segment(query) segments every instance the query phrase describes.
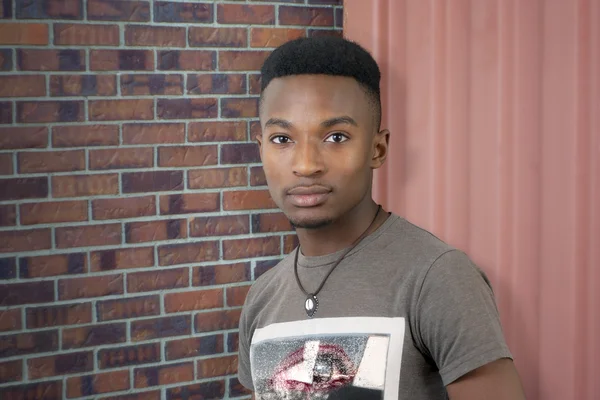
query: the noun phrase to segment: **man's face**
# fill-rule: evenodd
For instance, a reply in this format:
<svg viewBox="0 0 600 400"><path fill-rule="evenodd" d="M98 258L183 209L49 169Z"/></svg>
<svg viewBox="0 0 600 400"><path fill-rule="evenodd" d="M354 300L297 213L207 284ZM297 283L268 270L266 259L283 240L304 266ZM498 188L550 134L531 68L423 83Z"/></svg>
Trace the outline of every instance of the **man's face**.
<svg viewBox="0 0 600 400"><path fill-rule="evenodd" d="M258 138L263 165L271 196L293 225L300 228L318 228L342 217L363 201L370 201L372 169L380 167L386 155L388 133L377 133L373 107L367 94L354 79L347 77L316 75L299 75L274 79L264 91L260 114L262 133Z"/></svg>

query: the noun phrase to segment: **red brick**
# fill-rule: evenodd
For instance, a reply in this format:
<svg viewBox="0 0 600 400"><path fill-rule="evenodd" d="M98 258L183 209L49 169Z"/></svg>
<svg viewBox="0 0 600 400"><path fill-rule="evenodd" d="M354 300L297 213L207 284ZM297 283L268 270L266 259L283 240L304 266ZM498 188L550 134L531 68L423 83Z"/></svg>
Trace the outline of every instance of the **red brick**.
<svg viewBox="0 0 600 400"><path fill-rule="evenodd" d="M160 212L162 215L171 214L183 214L204 212L217 211L219 210L219 193L191 193L185 194L166 195L160 196Z"/></svg>
<svg viewBox="0 0 600 400"><path fill-rule="evenodd" d="M264 209L271 209L277 207L267 190L247 190L243 191L228 191L223 193L223 206L224 210L241 210Z"/></svg>
<svg viewBox="0 0 600 400"><path fill-rule="evenodd" d="M214 335L190 338L168 341L165 346L166 360L171 360L216 354L223 352L223 335L220 334Z"/></svg>
<svg viewBox="0 0 600 400"><path fill-rule="evenodd" d="M216 52L212 51L192 50L164 50L157 53L158 69L163 70L179 70L202 71L210 71L214 70L216 63Z"/></svg>
<svg viewBox="0 0 600 400"><path fill-rule="evenodd" d="M186 119L209 118L216 118L218 115L218 106L217 99L213 98L192 98L188 99L158 99L157 104L157 114L159 119Z"/></svg>
<svg viewBox="0 0 600 400"><path fill-rule="evenodd" d="M224 397L225 393L225 381L211 381L209 382L200 383L167 389L166 394L168 400L184 400L193 398L194 399L220 399Z"/></svg>
<svg viewBox="0 0 600 400"><path fill-rule="evenodd" d="M121 148L117 149L107 149L89 150L89 168L93 170L110 169L144 168L152 167L154 162L154 152L152 148Z"/></svg>
<svg viewBox="0 0 600 400"><path fill-rule="evenodd" d="M276 255L280 255L280 241L279 237L274 236L272 237L266 237L247 239L228 240L223 242L223 252L224 254L223 258L227 260L243 258Z"/></svg>
<svg viewBox="0 0 600 400"><path fill-rule="evenodd" d="M239 350L239 332L231 332L227 333L227 352L238 352Z"/></svg>
<svg viewBox="0 0 600 400"><path fill-rule="evenodd" d="M148 171L144 172L126 173L122 174L122 189L123 193L134 193L151 192L164 191L183 190L183 171Z"/></svg>
<svg viewBox="0 0 600 400"><path fill-rule="evenodd" d="M23 360L12 360L14 361L0 362L0 383L17 382L22 380Z"/></svg>
<svg viewBox="0 0 600 400"><path fill-rule="evenodd" d="M191 315L179 315L175 316L139 320L131 322L130 335L133 342L175 336L191 335Z"/></svg>
<svg viewBox="0 0 600 400"><path fill-rule="evenodd" d="M246 186L248 181L247 170L245 167L233 167L231 168L219 168L192 170L188 171L188 187L191 189L198 189L219 188L241 186Z"/></svg>
<svg viewBox="0 0 600 400"><path fill-rule="evenodd" d="M184 2L186 3L167 1L155 1L154 6L154 22L169 22L173 23L178 22L201 23L209 23L213 22L213 5L208 3L200 3Z"/></svg>
<svg viewBox="0 0 600 400"><path fill-rule="evenodd" d="M6 280L15 279L18 277L17 272L17 261L16 257L2 257L0 260L0 280Z"/></svg>
<svg viewBox="0 0 600 400"><path fill-rule="evenodd" d="M39 1L20 1L16 2L16 17L19 19L83 19L83 11L81 5L81 1L77 0L41 0Z"/></svg>
<svg viewBox="0 0 600 400"><path fill-rule="evenodd" d="M45 82L45 77L41 75L4 75L0 77L0 97L42 97L46 95Z"/></svg>
<svg viewBox="0 0 600 400"><path fill-rule="evenodd" d="M8 48L3 48L5 49L0 49L0 70L5 71L11 71L13 68L14 62L12 49Z"/></svg>
<svg viewBox="0 0 600 400"><path fill-rule="evenodd" d="M152 119L154 116L154 108L152 99L137 99L135 100L97 100L89 102L89 110L90 120L100 120L104 121L119 120L143 120Z"/></svg>
<svg viewBox="0 0 600 400"><path fill-rule="evenodd" d="M53 75L50 79L50 92L51 96L113 96L117 94L116 75L84 74L86 75Z"/></svg>
<svg viewBox="0 0 600 400"><path fill-rule="evenodd" d="M158 295L154 295L150 296L145 296L129 298L123 298L116 300L97 301L97 316L99 321L104 321L135 318L149 316L154 316L160 314L160 300Z"/></svg>
<svg viewBox="0 0 600 400"><path fill-rule="evenodd" d="M308 36L311 37L336 36L335 37L343 38L343 31L341 30L325 29L309 29L308 32Z"/></svg>
<svg viewBox="0 0 600 400"><path fill-rule="evenodd" d="M121 224L105 224L103 225L92 225L60 228L56 228L56 247L59 248L85 247L92 246L117 245L121 243Z"/></svg>
<svg viewBox="0 0 600 400"><path fill-rule="evenodd" d="M262 214L256 214L252 216L252 232L255 233L277 232L286 231L292 231L293 229L289 221L286 216L282 213L266 213Z"/></svg>
<svg viewBox="0 0 600 400"><path fill-rule="evenodd" d="M80 274L87 272L87 256L83 253L71 253L69 254L57 254L29 257L20 257L19 262L20 278L22 279L47 277L63 275Z"/></svg>
<svg viewBox="0 0 600 400"><path fill-rule="evenodd" d="M58 172L75 171L85 169L85 150L73 150L71 151L56 151L34 152L20 152L17 157L19 173L39 173Z"/></svg>
<svg viewBox="0 0 600 400"><path fill-rule="evenodd" d="M75 126L54 126L52 129L52 147L79 147L102 146L115 146L119 144L119 130L117 125L79 125Z"/></svg>
<svg viewBox="0 0 600 400"><path fill-rule="evenodd" d="M17 102L17 122L24 123L68 122L80 122L84 120L84 105L83 101L24 101L22 102Z"/></svg>
<svg viewBox="0 0 600 400"><path fill-rule="evenodd" d="M292 252L298 245L298 239L296 235L285 235L284 238L284 246L283 250L284 254L288 254Z"/></svg>
<svg viewBox="0 0 600 400"><path fill-rule="evenodd" d="M227 305L231 307L243 306L246 297L251 286L249 285L240 286L228 287L226 295L227 297Z"/></svg>
<svg viewBox="0 0 600 400"><path fill-rule="evenodd" d="M0 179L0 201L8 200L37 199L48 197L48 178L44 176L45 177L29 178L18 178Z"/></svg>
<svg viewBox="0 0 600 400"><path fill-rule="evenodd" d="M221 151L220 164L241 164L256 163L260 162L260 151L258 145L254 143L237 143L233 144L230 143L221 145Z"/></svg>
<svg viewBox="0 0 600 400"><path fill-rule="evenodd" d="M213 289L211 290L204 290L173 293L164 294L165 312L170 313L217 308L223 307L223 289Z"/></svg>
<svg viewBox="0 0 600 400"><path fill-rule="evenodd" d="M248 79L249 81L249 94L254 95L260 95L261 93L261 81L260 74L250 74ZM251 136L252 141L255 137L255 135L251 135ZM251 124L258 122L259 121L252 121ZM258 128L260 131L260 123L258 123Z"/></svg>
<svg viewBox="0 0 600 400"><path fill-rule="evenodd" d="M118 178L118 174L96 174L92 175L74 175L56 176L52 177L52 197L75 197L101 195L113 195L119 193Z"/></svg>
<svg viewBox="0 0 600 400"><path fill-rule="evenodd" d="M322 26L329 27L334 26L334 21L333 8L329 7L308 7L286 6L281 6L279 9L279 24L284 25Z"/></svg>
<svg viewBox="0 0 600 400"><path fill-rule="evenodd" d="M133 145L140 144L166 144L183 143L185 139L185 124L181 123L144 123L140 124L123 124L123 144L129 144Z"/></svg>
<svg viewBox="0 0 600 400"><path fill-rule="evenodd" d="M241 311L241 307L240 309L225 310L219 311L202 312L195 315L195 330L197 333L204 332L208 332L221 330L238 329Z"/></svg>
<svg viewBox="0 0 600 400"><path fill-rule="evenodd" d="M49 41L48 24L26 23L9 23L3 22L0 26L0 45L47 45Z"/></svg>
<svg viewBox="0 0 600 400"><path fill-rule="evenodd" d="M199 217L193 219L190 223L190 236L194 237L215 236L236 235L249 233L250 231L248 215L229 215L227 216Z"/></svg>
<svg viewBox="0 0 600 400"><path fill-rule="evenodd" d="M0 336L0 358L19 356L29 354L40 353L58 350L58 330L45 330L47 331L42 331Z"/></svg>
<svg viewBox="0 0 600 400"><path fill-rule="evenodd" d="M194 366L192 362L184 363L156 366L157 367L136 368L134 372L134 386L137 388L142 388L154 386L159 386L194 380Z"/></svg>
<svg viewBox="0 0 600 400"><path fill-rule="evenodd" d="M66 24L54 23L54 45L80 45L91 46L89 45L100 46L104 45L111 46L119 46L119 27L115 25L85 24Z"/></svg>
<svg viewBox="0 0 600 400"><path fill-rule="evenodd" d="M81 352L55 355L27 360L28 370L28 375L29 379L38 379L46 377L85 372L93 370L93 353L91 352Z"/></svg>
<svg viewBox="0 0 600 400"><path fill-rule="evenodd" d="M133 248L99 251L91 253L91 271L94 272L104 271L118 269L125 269L149 267L154 265L154 247L137 247Z"/></svg>
<svg viewBox="0 0 600 400"><path fill-rule="evenodd" d="M289 41L306 36L306 29L280 28L267 28L257 27L255 28L251 28L251 47L262 47L275 48Z"/></svg>
<svg viewBox="0 0 600 400"><path fill-rule="evenodd" d="M148 46L177 47L185 47L186 43L186 31L185 27L130 25L125 27L125 42L127 46Z"/></svg>
<svg viewBox="0 0 600 400"><path fill-rule="evenodd" d="M123 294L123 288L124 284L122 275L105 275L100 276L80 278L62 279L58 281L59 300L69 300L73 299L99 297L119 294Z"/></svg>
<svg viewBox="0 0 600 400"><path fill-rule="evenodd" d="M27 71L84 71L86 68L85 50L65 49L58 50L44 49L17 49L18 70Z"/></svg>
<svg viewBox="0 0 600 400"><path fill-rule="evenodd" d="M92 322L92 314L91 303L79 303L56 306L30 307L26 309L26 323L28 329L34 329L64 325L84 324Z"/></svg>
<svg viewBox="0 0 600 400"><path fill-rule="evenodd" d="M28 203L20 205L21 223L25 225L50 223L71 222L86 221L88 218L88 201L60 201L58 202L46 202Z"/></svg>
<svg viewBox="0 0 600 400"><path fill-rule="evenodd" d="M9 124L13 123L14 118L13 111L13 102L0 102L0 124Z"/></svg>
<svg viewBox="0 0 600 400"><path fill-rule="evenodd" d="M21 317L21 309L5 309L0 311L0 332L5 332L15 330L20 330L22 326Z"/></svg>
<svg viewBox="0 0 600 400"><path fill-rule="evenodd" d="M144 196L140 197L126 197L92 200L92 215L94 220L121 219L156 215L156 211L155 196Z"/></svg>
<svg viewBox="0 0 600 400"><path fill-rule="evenodd" d="M73 377L67 379L66 382L67 387L66 392L68 398L81 397L98 394L107 393L126 390L130 388L130 383L129 370L121 370L102 373Z"/></svg>
<svg viewBox="0 0 600 400"><path fill-rule="evenodd" d="M150 20L150 10L148 1L120 0L88 0L87 5L87 16L89 20L131 21L142 22L146 22Z"/></svg>
<svg viewBox="0 0 600 400"><path fill-rule="evenodd" d="M218 64L221 71L245 71L260 70L264 61L271 52L265 51L220 51Z"/></svg>
<svg viewBox="0 0 600 400"><path fill-rule="evenodd" d="M188 75L187 86L187 93L190 94L246 94L246 74L208 74L193 75Z"/></svg>
<svg viewBox="0 0 600 400"><path fill-rule="evenodd" d="M182 219L180 220L171 220L149 221L127 223L125 227L126 243L139 243L160 241L178 239L187 237L187 221Z"/></svg>
<svg viewBox="0 0 600 400"><path fill-rule="evenodd" d="M5 204L0 206L0 226L4 227L7 226L16 226L16 206L11 204Z"/></svg>
<svg viewBox="0 0 600 400"><path fill-rule="evenodd" d="M0 253L11 252L26 252L51 248L51 234L50 229L35 229L33 230L5 231L0 231Z"/></svg>
<svg viewBox="0 0 600 400"><path fill-rule="evenodd" d="M160 343L150 343L133 346L105 349L98 351L98 361L101 369L121 367L149 363L161 361Z"/></svg>
<svg viewBox="0 0 600 400"><path fill-rule="evenodd" d="M208 47L229 47L242 48L247 47L247 28L197 27L190 27L189 32L189 43L192 47L196 46L205 48Z"/></svg>
<svg viewBox="0 0 600 400"><path fill-rule="evenodd" d="M161 390L155 390L151 391L136 392L135 394L119 395L120 396L112 395L109 397L103 397L98 400L161 400Z"/></svg>
<svg viewBox="0 0 600 400"><path fill-rule="evenodd" d="M132 293L168 289L180 288L189 286L189 272L188 268L178 268L174 269L164 269L156 271L139 272L128 274L127 283L127 289L128 293Z"/></svg>
<svg viewBox="0 0 600 400"><path fill-rule="evenodd" d="M58 380L56 381L49 381L25 384L13 386L3 387L2 390L3 399L8 400L36 399L53 400L62 400L62 382Z"/></svg>
<svg viewBox="0 0 600 400"><path fill-rule="evenodd" d="M62 336L62 349L73 349L89 347L95 347L103 345L123 343L127 341L126 323L120 323L93 325L64 329Z"/></svg>
<svg viewBox="0 0 600 400"><path fill-rule="evenodd" d="M261 5L229 4L219 4L217 10L217 22L225 24L274 24L275 20L275 8L271 5Z"/></svg>
<svg viewBox="0 0 600 400"><path fill-rule="evenodd" d="M200 166L213 165L218 163L218 147L215 145L204 145L200 146L177 146L159 147L158 152L158 165L161 167L181 167Z"/></svg>
<svg viewBox="0 0 600 400"><path fill-rule="evenodd" d="M188 137L190 142L211 142L234 141L241 141L246 140L247 130L245 121L229 121L225 122L221 121L207 121L205 122L190 122L188 129Z"/></svg>
<svg viewBox="0 0 600 400"><path fill-rule="evenodd" d="M12 175L13 173L13 154L14 152L10 153L4 153L0 154L0 175ZM1 136L1 131L0 133L0 138Z"/></svg>
<svg viewBox="0 0 600 400"><path fill-rule="evenodd" d="M121 92L123 96L134 95L183 95L183 75L169 74L126 74L121 76Z"/></svg>
<svg viewBox="0 0 600 400"><path fill-rule="evenodd" d="M197 362L197 369L198 371L197 376L199 379L210 378L227 375L233 375L237 373L238 359L236 355L222 357L199 360Z"/></svg>
<svg viewBox="0 0 600 400"><path fill-rule="evenodd" d="M159 265L161 266L165 266L189 263L195 263L209 261L216 261L219 257L219 249L218 242L214 241L207 241L203 242L189 243L183 244L165 245L158 247Z"/></svg>
<svg viewBox="0 0 600 400"><path fill-rule="evenodd" d="M95 71L117 71L121 70L125 71L142 70L149 71L154 70L154 56L152 50L137 50L123 49L121 50L90 50L90 70Z"/></svg>
<svg viewBox="0 0 600 400"><path fill-rule="evenodd" d="M250 279L250 263L238 263L234 264L217 265L194 267L192 281L193 286L202 286L217 285L249 281Z"/></svg>
<svg viewBox="0 0 600 400"><path fill-rule="evenodd" d="M223 118L251 118L258 117L258 98L221 98L221 114Z"/></svg>

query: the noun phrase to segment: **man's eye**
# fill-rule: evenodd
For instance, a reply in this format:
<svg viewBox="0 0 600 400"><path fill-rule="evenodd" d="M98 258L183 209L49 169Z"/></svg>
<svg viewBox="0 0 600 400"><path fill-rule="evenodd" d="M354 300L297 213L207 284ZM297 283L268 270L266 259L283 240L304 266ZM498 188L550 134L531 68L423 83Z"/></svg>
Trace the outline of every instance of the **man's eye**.
<svg viewBox="0 0 600 400"><path fill-rule="evenodd" d="M286 144L291 142L290 138L286 136L276 136L272 138L271 141L276 144Z"/></svg>
<svg viewBox="0 0 600 400"><path fill-rule="evenodd" d="M327 137L326 141L330 142L339 143L346 141L348 138L347 136L341 133L335 133Z"/></svg>

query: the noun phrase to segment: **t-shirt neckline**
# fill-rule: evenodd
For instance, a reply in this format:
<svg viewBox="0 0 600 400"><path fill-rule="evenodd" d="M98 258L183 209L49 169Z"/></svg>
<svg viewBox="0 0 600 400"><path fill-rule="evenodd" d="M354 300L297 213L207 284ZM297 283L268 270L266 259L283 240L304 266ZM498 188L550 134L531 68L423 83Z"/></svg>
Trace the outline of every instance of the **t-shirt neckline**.
<svg viewBox="0 0 600 400"><path fill-rule="evenodd" d="M331 264L337 261L340 256L347 250L347 247L336 252L319 256L304 256L301 250L298 259L298 263L299 267L308 268L323 267ZM351 251L344 257L347 258L360 251L371 243L383 233L395 222L400 218L393 213L390 213L387 219L373 232L367 236ZM297 251L297 247L294 251Z"/></svg>

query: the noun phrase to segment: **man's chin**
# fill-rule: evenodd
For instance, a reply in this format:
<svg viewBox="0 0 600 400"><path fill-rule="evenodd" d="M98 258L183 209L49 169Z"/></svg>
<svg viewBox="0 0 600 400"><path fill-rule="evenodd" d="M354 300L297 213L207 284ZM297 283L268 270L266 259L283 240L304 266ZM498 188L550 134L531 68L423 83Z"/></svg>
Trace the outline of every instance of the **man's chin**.
<svg viewBox="0 0 600 400"><path fill-rule="evenodd" d="M334 221L330 218L304 218L298 217L296 218L292 216L287 216L292 226L296 229L300 228L301 229L319 229L329 225Z"/></svg>

